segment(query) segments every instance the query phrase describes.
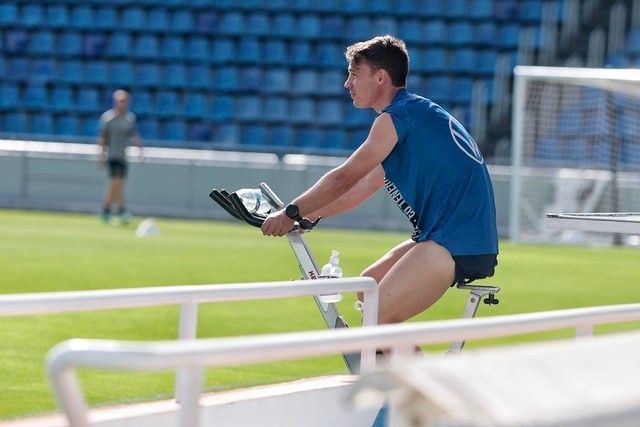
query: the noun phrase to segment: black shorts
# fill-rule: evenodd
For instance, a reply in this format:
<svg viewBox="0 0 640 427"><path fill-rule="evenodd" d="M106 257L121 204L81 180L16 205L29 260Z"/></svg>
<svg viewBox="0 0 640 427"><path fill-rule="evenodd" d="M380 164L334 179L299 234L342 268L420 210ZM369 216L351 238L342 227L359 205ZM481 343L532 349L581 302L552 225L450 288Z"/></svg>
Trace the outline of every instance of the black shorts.
<svg viewBox="0 0 640 427"><path fill-rule="evenodd" d="M108 160L109 172L109 176L112 178L116 177L120 177L125 178L127 175L127 165L125 161L119 160Z"/></svg>
<svg viewBox="0 0 640 427"><path fill-rule="evenodd" d="M483 254L479 255L472 255L452 256L455 263L455 277L453 285L460 284L466 284L479 279L490 277L494 275L495 267L497 264L497 254Z"/></svg>

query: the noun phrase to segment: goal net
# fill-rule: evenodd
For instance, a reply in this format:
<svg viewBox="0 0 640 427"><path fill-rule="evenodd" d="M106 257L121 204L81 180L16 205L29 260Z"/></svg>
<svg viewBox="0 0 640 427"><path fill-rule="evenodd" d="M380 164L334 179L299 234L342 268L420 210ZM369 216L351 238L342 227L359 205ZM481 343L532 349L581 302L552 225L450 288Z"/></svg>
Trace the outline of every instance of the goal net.
<svg viewBox="0 0 640 427"><path fill-rule="evenodd" d="M545 213L550 212L558 213L579 212L640 212L640 69L605 69L519 66L514 69L514 85L511 164L512 173L509 208L509 238L515 241L566 241L578 243L619 240L620 236L551 230L545 228Z"/></svg>

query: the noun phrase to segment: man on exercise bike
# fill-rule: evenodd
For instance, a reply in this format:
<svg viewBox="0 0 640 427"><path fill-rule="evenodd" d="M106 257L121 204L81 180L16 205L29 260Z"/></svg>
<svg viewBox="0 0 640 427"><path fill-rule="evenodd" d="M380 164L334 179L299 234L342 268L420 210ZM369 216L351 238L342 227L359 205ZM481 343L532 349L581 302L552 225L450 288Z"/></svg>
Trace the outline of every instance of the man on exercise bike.
<svg viewBox="0 0 640 427"><path fill-rule="evenodd" d="M493 190L488 170L476 143L464 127L444 109L429 99L408 92L405 86L408 72L409 56L403 41L391 36L380 36L367 41L356 43L347 48L348 77L344 85L349 91L355 108L373 108L378 114L365 141L344 163L325 174L312 187L296 198L284 209L270 214L261 227L264 235L282 236L292 229L294 222L305 218L329 217L349 210L359 205L384 186L415 228L411 238L394 247L361 274L376 279L380 289L379 324L402 322L431 307L452 284L468 282L493 275L497 263L498 245Z"/></svg>

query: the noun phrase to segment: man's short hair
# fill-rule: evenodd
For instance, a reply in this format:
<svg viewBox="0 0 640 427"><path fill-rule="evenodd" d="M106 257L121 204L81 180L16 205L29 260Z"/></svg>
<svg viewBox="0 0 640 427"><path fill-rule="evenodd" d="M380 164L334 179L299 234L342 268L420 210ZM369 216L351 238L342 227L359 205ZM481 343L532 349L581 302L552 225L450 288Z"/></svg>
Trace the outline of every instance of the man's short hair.
<svg viewBox="0 0 640 427"><path fill-rule="evenodd" d="M397 87L402 87L406 86L409 62L409 55L404 41L391 35L384 35L375 37L369 40L353 44L346 49L345 55L349 64L358 65L362 60L366 61L373 70L384 69L390 75L393 85Z"/></svg>

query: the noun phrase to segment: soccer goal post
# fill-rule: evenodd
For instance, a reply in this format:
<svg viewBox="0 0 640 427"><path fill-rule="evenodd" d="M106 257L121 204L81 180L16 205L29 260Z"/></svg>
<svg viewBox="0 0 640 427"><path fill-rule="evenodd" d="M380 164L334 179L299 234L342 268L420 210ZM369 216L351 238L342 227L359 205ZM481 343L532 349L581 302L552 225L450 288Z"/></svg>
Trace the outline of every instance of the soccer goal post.
<svg viewBox="0 0 640 427"><path fill-rule="evenodd" d="M545 212L621 212L640 211L640 69L606 69L526 66L517 66L514 70L514 91L512 109L511 179L509 207L509 238L514 241L558 241L560 232L545 229ZM604 237L581 235L580 239L601 239Z"/></svg>

